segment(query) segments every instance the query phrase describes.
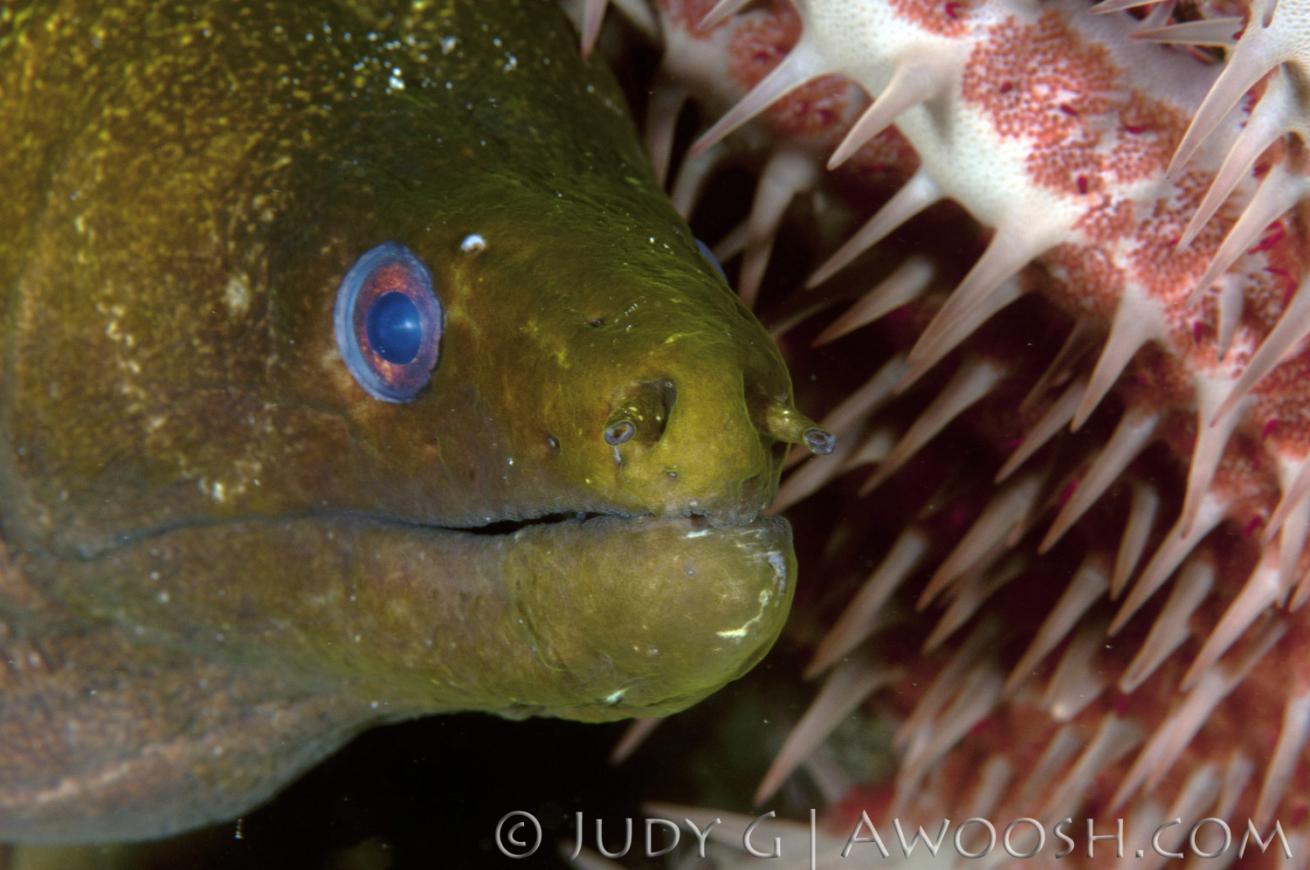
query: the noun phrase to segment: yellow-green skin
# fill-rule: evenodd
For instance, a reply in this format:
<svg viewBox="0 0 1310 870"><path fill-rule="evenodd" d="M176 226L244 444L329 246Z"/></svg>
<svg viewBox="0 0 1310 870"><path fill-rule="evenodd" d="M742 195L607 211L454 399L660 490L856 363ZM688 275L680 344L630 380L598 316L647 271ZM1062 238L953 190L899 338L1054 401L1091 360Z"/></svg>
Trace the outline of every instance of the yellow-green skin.
<svg viewBox="0 0 1310 870"><path fill-rule="evenodd" d="M242 813L365 726L424 713L464 709L595 721L667 713L689 705L750 668L774 642L790 604L795 570L787 523L758 517L775 492L784 446L803 428L777 348L706 262L649 175L615 86L598 63L584 64L553 0L298 3L48 1L5 5L0 16L0 530L0 840L62 842L153 837ZM384 240L406 244L428 265L447 316L440 361L429 385L410 404L379 402L357 385L334 344L333 309L340 280L358 256ZM614 448L602 433L620 418L636 424L636 437Z"/></svg>

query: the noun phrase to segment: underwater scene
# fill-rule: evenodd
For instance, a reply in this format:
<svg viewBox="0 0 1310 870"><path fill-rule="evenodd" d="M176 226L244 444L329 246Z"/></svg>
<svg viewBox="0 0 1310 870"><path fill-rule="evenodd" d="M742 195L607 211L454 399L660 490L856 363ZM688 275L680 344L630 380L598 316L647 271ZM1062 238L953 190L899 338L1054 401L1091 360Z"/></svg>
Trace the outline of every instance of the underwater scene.
<svg viewBox="0 0 1310 870"><path fill-rule="evenodd" d="M0 8L0 287L0 868L782 868L1020 866L1310 867L1310 304L1310 0L367 0L156 3L13 0Z"/></svg>

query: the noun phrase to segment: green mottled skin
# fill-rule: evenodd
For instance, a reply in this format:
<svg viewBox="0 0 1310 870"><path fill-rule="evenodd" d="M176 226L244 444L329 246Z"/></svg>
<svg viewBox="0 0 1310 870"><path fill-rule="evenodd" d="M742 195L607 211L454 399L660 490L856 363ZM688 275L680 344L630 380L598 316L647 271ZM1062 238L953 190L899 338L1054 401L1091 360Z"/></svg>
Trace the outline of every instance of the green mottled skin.
<svg viewBox="0 0 1310 870"><path fill-rule="evenodd" d="M367 725L435 711L464 710L596 720L667 713L692 703L752 666L778 635L795 583L787 524L757 517L774 493L784 444L799 430L786 372L769 338L706 264L650 177L615 88L599 65L578 61L574 37L551 0L187 3L69 1L9 4L0 11L0 335L0 840L67 841L151 837L241 813ZM409 405L372 400L344 368L333 339L332 311L339 280L360 254L386 239L405 243L429 265L448 314L441 361L430 385ZM638 435L616 449L601 438L607 423L627 415ZM460 241L476 231L487 249L461 252Z"/></svg>

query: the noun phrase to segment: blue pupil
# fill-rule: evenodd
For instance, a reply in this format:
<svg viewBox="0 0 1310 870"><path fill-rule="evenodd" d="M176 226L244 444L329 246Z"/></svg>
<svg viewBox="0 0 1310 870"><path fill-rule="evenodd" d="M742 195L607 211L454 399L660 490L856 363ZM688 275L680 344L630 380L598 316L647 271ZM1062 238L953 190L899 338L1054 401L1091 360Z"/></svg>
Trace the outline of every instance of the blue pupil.
<svg viewBox="0 0 1310 870"><path fill-rule="evenodd" d="M373 351L385 361L398 365L405 365L414 360L420 349L422 341L422 326L420 314L416 306L407 295L397 292L389 292L375 299L368 312L366 324L367 336Z"/></svg>

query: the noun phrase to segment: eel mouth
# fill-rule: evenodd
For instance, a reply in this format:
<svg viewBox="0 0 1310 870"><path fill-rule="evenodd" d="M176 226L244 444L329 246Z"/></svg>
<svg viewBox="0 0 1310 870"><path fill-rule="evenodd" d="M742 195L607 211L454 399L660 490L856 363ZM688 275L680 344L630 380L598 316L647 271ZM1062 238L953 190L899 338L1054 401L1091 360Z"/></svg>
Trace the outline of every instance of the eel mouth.
<svg viewBox="0 0 1310 870"><path fill-rule="evenodd" d="M657 518L686 520L693 531L720 528L728 528L748 525L759 518L760 512L719 514L710 512L690 511L663 514L652 512L637 513L590 511L580 511L555 512L524 518L493 520L482 525L463 527L445 527L419 523L414 525L457 533L487 536L511 536L530 528L555 526L571 523L583 523L604 519L631 522L649 521Z"/></svg>
<svg viewBox="0 0 1310 870"><path fill-rule="evenodd" d="M54 542L54 552L82 561L94 561L148 541L191 530L210 529L234 526L274 525L287 522L362 523L453 535L465 535L480 539L511 538L527 530L561 528L574 524L601 521L639 523L662 519L686 521L693 531L736 528L751 525L763 515L764 511L743 506L716 510L645 511L599 510L565 510L536 514L489 518L479 525L447 525L397 514L343 509L286 512L273 515L256 515L232 517L185 517L139 529L118 532L105 540Z"/></svg>
<svg viewBox="0 0 1310 870"><path fill-rule="evenodd" d="M380 717L467 709L598 721L671 713L690 705L746 672L768 651L782 629L793 597L796 571L789 524L783 519L756 515L743 522L729 513L658 516L561 513L455 530L386 517L339 513L191 524L121 543L92 560L66 560L54 567L68 599L98 618L116 622L148 641L174 645L243 668L273 661L308 684L377 703Z"/></svg>

